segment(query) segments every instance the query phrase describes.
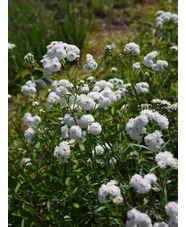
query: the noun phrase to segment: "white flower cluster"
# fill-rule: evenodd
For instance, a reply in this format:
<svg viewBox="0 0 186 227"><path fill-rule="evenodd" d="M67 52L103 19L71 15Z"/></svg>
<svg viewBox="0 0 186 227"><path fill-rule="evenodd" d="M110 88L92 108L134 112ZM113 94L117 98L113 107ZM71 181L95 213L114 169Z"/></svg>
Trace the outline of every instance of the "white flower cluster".
<svg viewBox="0 0 186 227"><path fill-rule="evenodd" d="M154 223L153 227L169 227L167 223L163 222L159 223L161 222L157 223Z"/></svg>
<svg viewBox="0 0 186 227"><path fill-rule="evenodd" d="M158 55L157 51L152 51L154 52L151 52L144 57L143 64L148 67L152 67L153 63L154 65L153 59L158 56Z"/></svg>
<svg viewBox="0 0 186 227"><path fill-rule="evenodd" d="M91 123L88 127L88 132L92 134L93 135L99 135L101 133L102 129L101 125L97 122L93 122L95 123Z"/></svg>
<svg viewBox="0 0 186 227"><path fill-rule="evenodd" d="M96 70L97 66L97 64L95 60L94 60L92 55L90 54L86 54L86 59L87 57L86 62L86 63L83 67L85 72L87 73L91 73Z"/></svg>
<svg viewBox="0 0 186 227"><path fill-rule="evenodd" d="M43 56L43 58L41 61L42 64L44 68L44 72L43 74L47 79L51 78L51 74L60 70L61 66L60 60L61 61L65 61L65 59L66 59L71 62L75 60L79 57L80 51L78 47L77 46L61 42L56 41L52 41L50 45L47 46L47 54Z"/></svg>
<svg viewBox="0 0 186 227"><path fill-rule="evenodd" d="M155 174L148 174L143 177L141 175L137 174L136 174L134 175L133 175L129 183L132 186L136 188L138 193L140 194L144 194L150 191L151 189L151 185L157 181L157 176L156 178Z"/></svg>
<svg viewBox="0 0 186 227"><path fill-rule="evenodd" d="M166 152L161 152L157 154L156 153L155 160L160 168L164 169L165 168L168 166L169 166L175 169L178 169L178 160L175 158L174 158L173 154L168 151L164 151Z"/></svg>
<svg viewBox="0 0 186 227"><path fill-rule="evenodd" d="M178 103L175 103L171 105L168 110L171 111L176 111L178 108Z"/></svg>
<svg viewBox="0 0 186 227"><path fill-rule="evenodd" d="M39 83L42 88L46 88L47 87L47 83L43 80L41 79L37 79L39 80L35 80L33 83L31 80L27 81L25 85L22 86L21 91L23 93L28 94L32 94L36 93L37 89L36 91L36 82L38 85Z"/></svg>
<svg viewBox="0 0 186 227"><path fill-rule="evenodd" d="M91 98L90 95L81 94L80 97L79 95L76 101L76 104L85 110L92 110L96 109L96 104L94 100L94 99Z"/></svg>
<svg viewBox="0 0 186 227"><path fill-rule="evenodd" d="M24 124L28 126L29 128L25 131L24 135L26 140L29 144L32 144L34 142L34 138L35 134L34 127L35 129L40 122L41 122L41 118L38 116L36 116L32 117L30 113L26 113L24 116Z"/></svg>
<svg viewBox="0 0 186 227"><path fill-rule="evenodd" d="M127 220L126 225L126 227L152 227L152 223L150 217L145 213L143 213L134 208L132 209L131 210L127 212L127 216L129 220Z"/></svg>
<svg viewBox="0 0 186 227"><path fill-rule="evenodd" d="M34 59L34 55L33 55L30 53L26 54L24 57L25 63L31 63Z"/></svg>
<svg viewBox="0 0 186 227"><path fill-rule="evenodd" d="M149 91L149 84L146 82L139 82L141 83L137 83L135 86L136 90L138 94L143 93L148 93Z"/></svg>
<svg viewBox="0 0 186 227"><path fill-rule="evenodd" d="M36 85L34 81L33 83L30 79L29 81L27 81L25 85L22 86L21 92L24 93L28 93L32 94L36 93Z"/></svg>
<svg viewBox="0 0 186 227"><path fill-rule="evenodd" d="M158 56L158 55L157 51L152 51L154 52L151 52L144 57L143 64L148 67L153 67L151 68L155 71L164 71L165 68L168 67L168 62L164 60L157 60L157 61L155 64L153 61L154 58Z"/></svg>
<svg viewBox="0 0 186 227"><path fill-rule="evenodd" d="M176 103L171 105L171 103L165 100L155 99L154 99L150 102L153 104L155 104L159 107L163 109L165 109L169 111L169 112L175 110L177 110L178 106L178 104Z"/></svg>
<svg viewBox="0 0 186 227"><path fill-rule="evenodd" d="M56 80L54 80L51 85L51 91L56 93L56 95L58 95L60 97L64 96L62 95L71 94L68 92L68 88L72 88L73 86L72 82L71 84L67 79L62 79L58 81Z"/></svg>
<svg viewBox="0 0 186 227"><path fill-rule="evenodd" d="M146 110L141 111L140 115L146 115L149 120L153 120L156 121L159 126L160 126L161 130L165 130L168 129L169 125L169 122L167 117L158 113L157 111L153 111L148 109Z"/></svg>
<svg viewBox="0 0 186 227"><path fill-rule="evenodd" d="M163 24L167 23L171 21L175 24L178 24L178 16L177 14L173 14L169 12L159 11L157 11L156 14L157 17L156 20L157 21L156 26L157 28L161 28Z"/></svg>
<svg viewBox="0 0 186 227"><path fill-rule="evenodd" d="M134 208L132 209L131 210L127 212L127 216L129 220L127 220L126 225L126 227L169 227L169 225L164 222L160 222L152 224L152 222L149 216L145 213L143 213ZM170 227L172 227L171 225Z"/></svg>
<svg viewBox="0 0 186 227"><path fill-rule="evenodd" d="M167 69L168 65L168 62L165 60L157 60L157 62L156 63L152 65L152 69L155 71L164 71L166 67Z"/></svg>
<svg viewBox="0 0 186 227"><path fill-rule="evenodd" d="M101 145L97 145L96 147L95 145L95 148L92 152L92 156L93 158L99 155L103 154L104 150L104 149Z"/></svg>
<svg viewBox="0 0 186 227"><path fill-rule="evenodd" d="M126 54L130 54L134 56L141 54L140 53L140 49L139 45L135 44L137 43L132 42L127 44L126 44L124 48L124 52L128 53Z"/></svg>
<svg viewBox="0 0 186 227"><path fill-rule="evenodd" d="M82 115L79 119L76 117L69 114L67 114L64 116L64 120L65 126L61 127L61 134L63 138L67 139L69 136L69 131L70 133L70 137L76 141L80 144L85 142L86 138L85 137L87 133L88 132L93 135L98 135L101 133L102 129L101 125L97 122L94 122L94 118L92 115L88 114ZM82 130L83 129L87 129L87 132ZM69 125L70 129L68 127Z"/></svg>
<svg viewBox="0 0 186 227"><path fill-rule="evenodd" d="M152 107L152 105L151 104L143 103L141 105L142 110L143 109L148 109ZM139 107L140 107L140 106L139 105Z"/></svg>
<svg viewBox="0 0 186 227"><path fill-rule="evenodd" d="M77 125L73 125L70 129L70 135L71 139L73 139L79 143L79 144L84 143L86 139L85 136L85 135L81 128Z"/></svg>
<svg viewBox="0 0 186 227"><path fill-rule="evenodd" d="M32 165L31 160L32 159L27 158L23 158L20 163L20 164L21 170L25 164L27 166Z"/></svg>
<svg viewBox="0 0 186 227"><path fill-rule="evenodd" d="M153 120L156 121L159 126L160 126L161 130L167 129L169 125L169 122L166 116L159 114L156 110L155 112L151 110L147 109L140 112L140 116L137 116L139 117L129 119L129 120L125 128L131 138L135 140L139 140L143 137L141 136L146 133L146 129L145 127L149 121L149 120Z"/></svg>
<svg viewBox="0 0 186 227"><path fill-rule="evenodd" d="M139 70L141 68L140 63L141 62L135 62L137 63L133 63L132 67L136 70Z"/></svg>
<svg viewBox="0 0 186 227"><path fill-rule="evenodd" d="M33 128L29 127L25 132L24 134L26 141L30 144L34 143L34 140L35 132Z"/></svg>
<svg viewBox="0 0 186 227"><path fill-rule="evenodd" d="M165 141L161 138L162 136L162 135L161 131L157 130L155 130L155 132L151 134L149 134L144 138L145 142L145 144L149 147L152 152L156 152L161 146L164 142Z"/></svg>
<svg viewBox="0 0 186 227"><path fill-rule="evenodd" d="M69 101L70 104L73 104L74 102L74 98L68 90L68 89L73 87L73 84L71 83L66 79L62 79L58 81L56 80L55 80L52 82L50 92L47 99L47 106L50 108L52 108L52 104L57 103L55 104L60 103L60 105L65 106L67 105L66 98L68 98L64 96L67 94L67 95L71 95Z"/></svg>
<svg viewBox="0 0 186 227"><path fill-rule="evenodd" d="M38 116L36 116L32 117L30 113L25 113L24 118L24 124L32 128L36 128L39 123L41 122L41 118Z"/></svg>
<svg viewBox="0 0 186 227"><path fill-rule="evenodd" d="M107 202L107 196L109 196L110 195L112 199L113 203L117 204L121 204L123 202L123 198L121 194L121 190L116 186L117 182L114 180L112 180L106 184L102 184L100 188L99 189L98 198L100 203L103 204Z"/></svg>
<svg viewBox="0 0 186 227"><path fill-rule="evenodd" d="M171 103L165 100L155 99L154 98L151 102L152 104L156 104L160 105L169 106L171 105Z"/></svg>
<svg viewBox="0 0 186 227"><path fill-rule="evenodd" d="M8 50L11 49L15 48L16 45L14 44L8 43Z"/></svg>
<svg viewBox="0 0 186 227"><path fill-rule="evenodd" d="M168 223L169 227L178 227L178 204L175 202L167 202L169 203L165 206L165 210L167 214L168 216L169 214L170 219Z"/></svg>
<svg viewBox="0 0 186 227"><path fill-rule="evenodd" d="M56 146L54 152L54 154L53 155L58 159L60 163L67 163L67 159L68 159L71 152L69 143L68 141L64 141L60 143L59 146Z"/></svg>
<svg viewBox="0 0 186 227"><path fill-rule="evenodd" d="M39 106L39 102L38 101L34 101L32 104L32 106Z"/></svg>
<svg viewBox="0 0 186 227"><path fill-rule="evenodd" d="M146 129L145 127L149 121L147 117L145 116L147 115L142 115L138 116L139 117L129 119L128 124L127 122L126 128L125 128L131 138L135 140L140 140L142 138L142 134L145 134L146 133Z"/></svg>

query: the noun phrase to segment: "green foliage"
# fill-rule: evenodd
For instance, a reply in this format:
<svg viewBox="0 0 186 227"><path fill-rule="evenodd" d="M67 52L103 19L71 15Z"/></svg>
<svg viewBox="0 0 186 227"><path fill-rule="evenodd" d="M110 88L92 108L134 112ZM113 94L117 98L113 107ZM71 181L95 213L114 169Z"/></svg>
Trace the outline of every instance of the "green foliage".
<svg viewBox="0 0 186 227"><path fill-rule="evenodd" d="M37 85L37 93L27 95L18 93L9 100L9 211L9 226L115 226L125 226L127 219L127 213L130 209L135 208L144 213L148 214L153 223L163 221L168 222L169 218L165 211L165 205L170 201L177 201L177 172L174 168L168 167L164 169L159 168L155 159L155 155L160 152L169 151L177 158L178 149L177 140L177 112L156 104L151 103L152 99L168 100L171 104L177 103L177 89L178 61L177 52L169 50L172 46L177 45L177 26L168 23L161 29L155 29L154 13L150 14L139 23L135 21L131 26L131 34L140 29L139 33L130 37L128 41L137 43L140 47L140 55L135 57L122 51L125 45L122 40L109 52L104 50L96 70L92 74L81 71L85 62L78 61L71 63L65 62L59 73L54 73L51 80L47 81L47 88L43 89ZM29 25L35 18L35 11L43 26L32 27L32 32L27 29L13 38L12 34L18 27L10 29L11 42L18 46L11 51L10 56L16 56L9 59L16 75L10 79L10 87L19 82L18 91L25 81L43 78L43 71L38 62L46 52L46 47L53 39L60 40L77 45L80 49L84 47L90 24L91 17L85 22L79 9L75 3L58 2L54 6L50 1L38 3L47 8L37 9L37 2L31 2L29 7L24 0L21 11L17 10L21 3L17 1L13 6L9 15L12 23L17 11L17 27L23 21L23 17L29 12L27 19ZM97 79L101 78L107 80L113 78L119 78L126 84L132 84L127 88L128 92L121 99L105 108L89 110L80 109L78 113L69 107L69 100L72 96L76 97L80 92L81 87L87 82L91 91L94 85L86 79L91 75ZM62 141L66 141L61 134L61 127L65 125L63 119L66 113L77 117L87 114L93 114L95 122L99 122L102 127L102 132L97 136L87 133L85 142L81 145L76 141L70 145L71 152L67 163L61 163L54 155L54 150ZM169 121L169 128L162 131L164 143L154 154L144 141L144 136L160 129L155 121L149 121L145 135L138 141L131 138L125 129L129 119L137 117L143 109L140 104L151 104L150 108L167 117ZM69 88L69 94L64 96L68 105L62 106L58 103L54 103L52 108L48 108L46 101L49 94L50 82L54 79L65 79L66 77L75 85ZM98 194L101 185L111 180L116 180L123 199L122 204L115 204L111 196L107 198L107 203L99 203ZM147 194L139 194L136 189L129 184L131 177L136 173L143 176L149 173L154 173L158 179ZM25 112L40 116L42 121L35 129L34 143L30 144L25 140L24 134L27 127L22 123ZM143 57L151 51L158 51L159 55L155 58L168 61L168 67L163 71L157 72L143 65ZM22 59L27 52L31 52L35 55L38 66L28 65L24 68ZM149 86L149 93L136 93L135 85L139 82L147 82ZM101 16L107 13L108 8L99 9L99 1L91 1L95 11ZM99 143L104 149L104 153L93 156L92 152ZM161 6L174 12L175 8L174 1L170 7L162 0ZM20 163L23 158L30 158L31 165L26 164L21 168ZM141 62L141 70L134 70L131 65L136 62ZM56 30L57 38L49 35L51 29ZM45 14L51 6L55 8L51 14ZM115 74L110 72L111 67L117 67ZM33 101L39 101L39 106L32 106ZM62 15L63 17L62 26L58 26ZM122 105L129 105L125 109L121 110ZM20 36L23 40L20 47ZM78 16L82 16L78 22ZM85 81L81 81L82 75ZM106 4L104 0L101 4ZM123 3L118 1L118 5Z"/></svg>

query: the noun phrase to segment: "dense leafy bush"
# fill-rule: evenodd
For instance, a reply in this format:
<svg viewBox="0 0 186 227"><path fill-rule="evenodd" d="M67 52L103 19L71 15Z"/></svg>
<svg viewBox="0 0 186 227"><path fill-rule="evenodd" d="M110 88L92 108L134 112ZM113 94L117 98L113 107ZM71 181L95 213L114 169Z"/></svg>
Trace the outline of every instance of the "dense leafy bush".
<svg viewBox="0 0 186 227"><path fill-rule="evenodd" d="M57 41L51 42L47 47L40 65L32 54L27 54L24 59L29 66L31 71L35 72L20 89L22 94L18 94L17 99L9 97L11 108L9 123L9 226L137 226L142 227L177 226L177 98L177 17L174 13L156 12L157 22L161 21L161 24L150 27L147 35L143 32L128 43L114 47L107 45L99 62L90 54L86 54L86 59L83 63L84 56L80 56L80 51L77 46ZM102 73L108 75L103 79L99 79Z"/></svg>

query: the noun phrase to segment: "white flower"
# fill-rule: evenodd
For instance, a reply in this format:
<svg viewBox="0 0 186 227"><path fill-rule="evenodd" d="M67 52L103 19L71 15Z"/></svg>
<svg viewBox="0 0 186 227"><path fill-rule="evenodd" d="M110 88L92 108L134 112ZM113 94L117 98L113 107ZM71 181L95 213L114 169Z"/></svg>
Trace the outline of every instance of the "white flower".
<svg viewBox="0 0 186 227"><path fill-rule="evenodd" d="M171 217L176 217L178 214L178 204L175 202L167 202L169 203L165 206L165 210L167 214Z"/></svg>
<svg viewBox="0 0 186 227"><path fill-rule="evenodd" d="M139 45L135 44L137 43L132 42L127 44L126 45L124 49L124 52L127 52L128 54L132 54L133 56L141 54L140 53L140 49Z"/></svg>
<svg viewBox="0 0 186 227"><path fill-rule="evenodd" d="M99 106L102 107L107 107L111 104L111 100L109 98L102 96L101 95L99 102Z"/></svg>
<svg viewBox="0 0 186 227"><path fill-rule="evenodd" d="M57 57L59 61L62 60L64 60L65 59L67 55L66 52L63 47L58 47L60 48L57 48L55 52L55 56Z"/></svg>
<svg viewBox="0 0 186 227"><path fill-rule="evenodd" d="M146 133L146 129L145 127L149 121L147 117L143 115L142 115L138 116L139 117L129 119L129 121L126 126L126 130L129 134L132 139L139 140L142 138L142 134L145 134Z"/></svg>
<svg viewBox="0 0 186 227"><path fill-rule="evenodd" d="M41 60L43 67L44 71L43 75L47 78L45 79L49 79L51 78L51 74L54 72L55 72L59 71L61 67L61 63L60 63L58 58L56 57L55 56L55 55L51 57L51 56L49 57L47 52L47 55L44 55L42 60ZM52 58L53 57L55 58Z"/></svg>
<svg viewBox="0 0 186 227"><path fill-rule="evenodd" d="M14 44L8 43L8 49L11 49L15 48L16 45Z"/></svg>
<svg viewBox="0 0 186 227"><path fill-rule="evenodd" d="M94 122L94 117L92 115L88 114L84 115L78 120L78 125L82 128L87 128L88 126L89 125Z"/></svg>
<svg viewBox="0 0 186 227"><path fill-rule="evenodd" d="M40 102L36 101L32 103L32 106L38 106L40 104L38 103Z"/></svg>
<svg viewBox="0 0 186 227"><path fill-rule="evenodd" d="M64 123L70 127L73 127L71 126L75 125L75 120L73 120L77 118L73 118L71 115L67 114L64 116Z"/></svg>
<svg viewBox="0 0 186 227"><path fill-rule="evenodd" d="M146 82L139 82L141 83L137 83L135 86L136 90L138 94L143 93L148 93L149 91L149 84Z"/></svg>
<svg viewBox="0 0 186 227"><path fill-rule="evenodd" d="M112 201L116 204L120 204L124 201L123 200L121 193L121 190L114 184L116 184L118 183L114 180L112 180L106 184L102 184L100 188L99 189L98 198L100 203L102 204L106 203L107 199L108 196L110 195L112 199Z"/></svg>
<svg viewBox="0 0 186 227"><path fill-rule="evenodd" d="M24 57L25 63L31 63L34 59L34 55L33 55L30 53L26 54Z"/></svg>
<svg viewBox="0 0 186 227"><path fill-rule="evenodd" d="M149 147L152 152L154 152L158 150L164 142L164 141L162 138L161 140L162 134L160 131L156 130L155 131L155 132L151 134L149 134L144 138L145 142L145 144Z"/></svg>
<svg viewBox="0 0 186 227"><path fill-rule="evenodd" d="M116 67L112 67L110 70L110 71L112 74L116 73L117 69Z"/></svg>
<svg viewBox="0 0 186 227"><path fill-rule="evenodd" d="M126 227L152 227L152 225L150 217L145 213L143 213L134 208L132 209L131 210L127 212L127 216L129 220L127 220L126 225Z"/></svg>
<svg viewBox="0 0 186 227"><path fill-rule="evenodd" d="M69 137L68 132L68 128L65 124L65 126L61 127L61 134L64 139L67 139Z"/></svg>
<svg viewBox="0 0 186 227"><path fill-rule="evenodd" d="M172 20L174 24L178 24L178 15L176 14L172 14L171 16L171 20Z"/></svg>
<svg viewBox="0 0 186 227"><path fill-rule="evenodd" d="M38 116L36 116L32 117L30 113L25 113L24 118L24 124L30 127L35 128L36 128L39 123L41 122L41 118Z"/></svg>
<svg viewBox="0 0 186 227"><path fill-rule="evenodd" d="M173 46L169 49L172 51L178 51L178 47L177 46Z"/></svg>
<svg viewBox="0 0 186 227"><path fill-rule="evenodd" d="M84 143L86 139L85 138L84 134L82 130L79 126L75 125L71 127L70 130L70 135L71 139L72 139L76 140L79 144Z"/></svg>
<svg viewBox="0 0 186 227"><path fill-rule="evenodd" d="M159 60L156 62L157 63L152 65L152 69L155 71L164 71L167 66L168 68L168 62L164 60Z"/></svg>
<svg viewBox="0 0 186 227"><path fill-rule="evenodd" d="M71 139L77 140L78 138L82 137L83 133L81 128L79 126L75 125L71 127L70 130L70 135Z"/></svg>
<svg viewBox="0 0 186 227"><path fill-rule="evenodd" d="M95 77L91 76L90 75L87 79L88 82L92 82L92 83L96 81Z"/></svg>
<svg viewBox="0 0 186 227"><path fill-rule="evenodd" d="M72 52L68 52L66 56L67 59L71 62L75 60L77 56L76 54Z"/></svg>
<svg viewBox="0 0 186 227"><path fill-rule="evenodd" d="M27 81L25 85L22 86L21 92L24 93L28 93L32 94L36 93L36 86L35 82L33 82L29 80L30 81Z"/></svg>
<svg viewBox="0 0 186 227"><path fill-rule="evenodd" d="M169 227L168 224L164 223L166 222L162 222L160 223L154 223L153 227Z"/></svg>
<svg viewBox="0 0 186 227"><path fill-rule="evenodd" d="M156 178L155 174L150 174L150 173L146 175L145 174L144 179L147 179L150 183L151 184L156 182L157 180L157 176Z"/></svg>
<svg viewBox="0 0 186 227"><path fill-rule="evenodd" d="M140 194L144 194L150 191L151 187L151 185L157 181L157 177L153 174L148 174L143 177L141 175L137 174L133 175L129 183L132 186L136 188L138 193Z"/></svg>
<svg viewBox="0 0 186 227"><path fill-rule="evenodd" d="M153 59L158 55L157 51L152 51L154 52L151 52L145 56L143 62L145 66L150 67L153 65Z"/></svg>
<svg viewBox="0 0 186 227"><path fill-rule="evenodd" d="M113 87L116 88L122 88L123 82L121 79L116 78L112 78L111 80L110 78L108 82L113 84ZM111 85L110 88L112 89Z"/></svg>
<svg viewBox="0 0 186 227"><path fill-rule="evenodd" d="M174 155L172 154L168 151L164 151L166 152L161 152L157 154L156 153L155 160L160 168L166 168L168 166L173 167L171 168L177 169L178 167L178 160L172 156Z"/></svg>
<svg viewBox="0 0 186 227"><path fill-rule="evenodd" d="M70 147L70 145L65 141L62 142L58 145L60 146L56 146L54 152L54 154L53 155L58 159L60 163L67 163L67 159L68 159L71 152Z"/></svg>
<svg viewBox="0 0 186 227"><path fill-rule="evenodd" d="M90 110L94 109L96 104L93 99L83 94L79 96L76 101L76 104L80 106L85 110Z"/></svg>
<svg viewBox="0 0 186 227"><path fill-rule="evenodd" d="M87 56L86 63L83 67L85 72L88 73L90 73L96 70L97 66L97 64L95 60L94 60L92 55L88 54L87 53L86 58Z"/></svg>
<svg viewBox="0 0 186 227"><path fill-rule="evenodd" d="M141 68L140 63L141 62L135 62L137 63L133 63L132 67L136 70L140 69Z"/></svg>
<svg viewBox="0 0 186 227"><path fill-rule="evenodd" d="M86 84L80 88L80 93L88 93L89 92L89 88L88 84Z"/></svg>
<svg viewBox="0 0 186 227"><path fill-rule="evenodd" d="M24 134L26 141L30 144L34 143L33 137L34 139L35 132L33 128L29 127L25 132Z"/></svg>
<svg viewBox="0 0 186 227"><path fill-rule="evenodd" d="M158 28L161 28L163 24L161 21L158 21L156 24L157 29Z"/></svg>
<svg viewBox="0 0 186 227"><path fill-rule="evenodd" d="M100 145L98 145L94 148L96 149L92 151L92 156L94 159L95 156L103 154L104 150L104 148Z"/></svg>
<svg viewBox="0 0 186 227"><path fill-rule="evenodd" d="M27 158L23 158L20 163L20 164L21 170L25 164L27 166L32 165L31 160L32 159Z"/></svg>
<svg viewBox="0 0 186 227"><path fill-rule="evenodd" d="M99 135L101 133L102 129L101 125L97 122L95 122L91 124L88 126L88 130L90 134L91 133L93 135Z"/></svg>
<svg viewBox="0 0 186 227"><path fill-rule="evenodd" d="M160 10L156 12L156 16L158 16L164 13L164 11Z"/></svg>
<svg viewBox="0 0 186 227"><path fill-rule="evenodd" d="M57 104L61 102L61 100L59 96L54 92L51 92L48 96L47 101L47 105L50 109L52 106L52 104L56 103Z"/></svg>
<svg viewBox="0 0 186 227"><path fill-rule="evenodd" d="M161 130L163 130L168 129L169 123L169 122L166 116L160 114L156 111L154 112L151 110L147 110L149 109L141 111L140 115L145 115L147 116L149 120L153 120L156 121L159 126L160 126Z"/></svg>

